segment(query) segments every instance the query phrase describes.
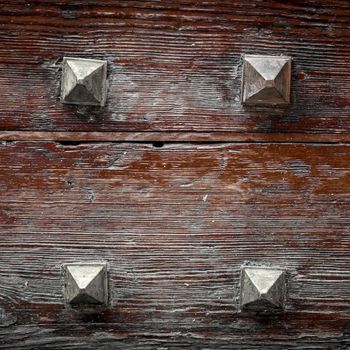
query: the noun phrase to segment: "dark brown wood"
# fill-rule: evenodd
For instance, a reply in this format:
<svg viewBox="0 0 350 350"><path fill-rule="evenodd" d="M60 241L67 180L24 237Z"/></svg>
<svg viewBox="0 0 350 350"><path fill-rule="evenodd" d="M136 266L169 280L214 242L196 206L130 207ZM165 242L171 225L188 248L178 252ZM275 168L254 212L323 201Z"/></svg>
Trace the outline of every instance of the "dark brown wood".
<svg viewBox="0 0 350 350"><path fill-rule="evenodd" d="M278 142L283 143L333 143L350 142L350 134L341 135L339 134L312 134L278 133L245 133L223 132L129 132L50 132L12 131L0 132L0 141L71 141L76 143L89 141L100 142L110 141L117 142L125 141L132 142L142 141L145 142L171 142L188 143L203 142L216 143L239 142L261 142L266 143L270 142L274 143Z"/></svg>
<svg viewBox="0 0 350 350"><path fill-rule="evenodd" d="M350 350L350 75L350 2L346 0L269 1L265 0L164 0L160 1L66 0L0 1L0 349L23 350L121 349L126 350L214 349L265 350ZM291 105L283 108L243 107L241 102L242 54L285 55L293 58ZM238 310L240 268L247 263L280 267L287 270L288 294L285 313L272 316L253 316ZM103 108L64 105L59 101L62 58L65 56L108 60L109 85L107 105ZM86 310L65 308L63 293L62 264L102 259L110 262L110 306Z"/></svg>
<svg viewBox="0 0 350 350"><path fill-rule="evenodd" d="M219 0L205 1L173 0L155 1L35 0L28 2L18 0L2 1L0 3L0 129L4 131L25 130L60 131L212 131L291 133L319 133L348 135L350 128L350 75L349 70L350 48L350 4L348 0L268 1ZM285 109L245 108L240 105L240 95L242 54L290 55L293 59L292 80L292 105ZM61 105L59 98L60 64L64 55L108 60L110 86L106 108L101 109Z"/></svg>
<svg viewBox="0 0 350 350"><path fill-rule="evenodd" d="M147 143L87 143L72 145L56 142L3 142L0 146L0 179L1 191L0 214L0 308L0 349L270 349L333 349L346 350L350 344L349 312L350 308L350 219L349 210L350 186L350 145L310 144L205 144L201 145L167 144L159 148ZM289 294L285 314L269 318L248 316L237 312L240 266L247 262L277 265L288 269ZM110 309L87 313L65 309L62 291L61 263L102 258L109 261L112 292Z"/></svg>

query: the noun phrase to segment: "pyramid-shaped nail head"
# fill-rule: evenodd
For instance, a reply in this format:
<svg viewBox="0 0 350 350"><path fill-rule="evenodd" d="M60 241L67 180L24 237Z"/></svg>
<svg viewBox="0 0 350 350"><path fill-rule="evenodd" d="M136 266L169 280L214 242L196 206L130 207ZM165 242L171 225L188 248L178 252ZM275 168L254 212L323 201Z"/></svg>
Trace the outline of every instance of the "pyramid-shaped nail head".
<svg viewBox="0 0 350 350"><path fill-rule="evenodd" d="M255 267L257 268L249 267L242 268L241 279L241 286L240 305L241 309L246 309L258 311L265 311L275 309L283 309L285 302L286 288L285 271L280 269L265 268Z"/></svg>
<svg viewBox="0 0 350 350"><path fill-rule="evenodd" d="M280 56L269 56L248 55L244 56L242 90L242 103L248 105L286 105L290 103L291 68L291 58Z"/></svg>
<svg viewBox="0 0 350 350"><path fill-rule="evenodd" d="M71 58L63 58L63 65L61 87L61 101L68 104L87 105L93 105L102 106L105 104L106 96L106 88L107 62L105 61L85 59Z"/></svg>
<svg viewBox="0 0 350 350"><path fill-rule="evenodd" d="M83 304L87 305L92 304L106 304L107 300L107 272L105 264L73 264L71 265L66 265L65 270L65 298L68 303L74 305Z"/></svg>

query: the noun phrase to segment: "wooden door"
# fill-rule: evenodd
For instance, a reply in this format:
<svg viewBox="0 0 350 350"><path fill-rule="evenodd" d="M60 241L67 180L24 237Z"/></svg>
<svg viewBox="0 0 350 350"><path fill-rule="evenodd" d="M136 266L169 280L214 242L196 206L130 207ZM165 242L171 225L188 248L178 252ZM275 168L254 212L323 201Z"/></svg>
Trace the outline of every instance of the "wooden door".
<svg viewBox="0 0 350 350"><path fill-rule="evenodd" d="M349 40L350 2L345 0L263 1L214 0L136 1L0 0L0 349L156 349L329 350L350 348L350 106ZM244 105L241 99L244 55L288 56L292 58L290 103L286 105ZM63 104L60 98L63 57L103 60L107 62L107 98L104 107ZM285 298L283 307L276 313L242 309L242 270L247 267L279 269L285 273ZM106 304L86 307L68 305L65 296L65 264L87 263L105 261L108 281Z"/></svg>

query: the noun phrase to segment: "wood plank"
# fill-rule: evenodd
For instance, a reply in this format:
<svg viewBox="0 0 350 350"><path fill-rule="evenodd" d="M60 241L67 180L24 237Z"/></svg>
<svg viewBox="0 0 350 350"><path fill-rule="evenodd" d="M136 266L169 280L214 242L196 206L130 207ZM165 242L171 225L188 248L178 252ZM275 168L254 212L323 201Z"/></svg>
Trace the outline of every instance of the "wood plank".
<svg viewBox="0 0 350 350"><path fill-rule="evenodd" d="M148 349L160 348L279 349L345 349L349 346L350 274L350 217L349 212L350 146L321 144L206 144L200 145L168 144L158 148L146 143L85 143L73 146L52 142L18 142L0 143L0 182L1 190L0 213L0 307L4 309L0 321L0 343L3 349L84 348L88 349L97 344L105 350L112 342L116 347ZM240 266L248 263L271 264L286 267L289 272L289 295L285 314L269 318L256 318L239 313L237 307ZM90 259L106 259L110 262L111 304L110 309L87 313L65 309L62 294L61 263Z"/></svg>
<svg viewBox="0 0 350 350"><path fill-rule="evenodd" d="M0 141L61 141L67 145L72 145L84 142L125 142L155 142L160 145L166 142L189 143L203 142L214 143L240 142L281 143L350 143L350 134L312 134L290 133L246 133L224 132L60 132L6 131L0 131Z"/></svg>
<svg viewBox="0 0 350 350"><path fill-rule="evenodd" d="M304 1L261 1L223 0L201 1L187 0L165 1L106 1L98 3L93 0L71 2L67 0L54 1L36 0L26 3L21 0L11 0L11 2L0 1L0 129L4 131L25 130L60 131L182 131L254 133L258 132L281 133L349 134L350 129L350 74L348 69L350 54L349 38L350 8L349 1L340 0ZM241 57L243 53L256 54L282 54L293 56L292 104L288 109L245 108L240 105ZM100 109L62 105L59 101L60 64L64 55L106 59L109 63L109 93L106 108Z"/></svg>
<svg viewBox="0 0 350 350"><path fill-rule="evenodd" d="M37 327L19 326L12 330L0 328L0 337L5 336L1 349L14 349L14 344L18 350L40 350L44 349L57 350L69 350L122 349L142 350L185 349L200 349L211 350L220 349L229 350L233 349L248 350L279 350L283 349L298 350L312 349L323 350L346 350L350 342L350 338L348 334L338 336L327 333L322 337L314 337L306 334L301 337L291 334L278 339L252 338L248 330L240 335L235 328L226 328L213 334L203 330L196 332L188 332L184 330L180 332L173 331L172 329L160 330L152 334L141 331L140 333L133 332L127 329L122 325L107 325L88 324L84 327L59 325L54 327L43 326ZM229 338L225 332L230 333Z"/></svg>

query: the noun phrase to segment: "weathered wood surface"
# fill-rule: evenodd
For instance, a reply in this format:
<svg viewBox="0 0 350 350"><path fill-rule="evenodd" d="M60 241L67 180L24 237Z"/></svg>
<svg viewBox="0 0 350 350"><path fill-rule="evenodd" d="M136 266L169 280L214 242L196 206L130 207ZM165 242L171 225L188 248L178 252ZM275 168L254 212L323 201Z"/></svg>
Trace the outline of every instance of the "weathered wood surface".
<svg viewBox="0 0 350 350"><path fill-rule="evenodd" d="M0 130L85 131L209 131L348 134L350 130L350 74L349 70L350 50L350 4L348 0L289 1L233 0L192 1L188 0L155 1L35 0L29 2L21 0L0 1ZM286 109L243 108L240 104L241 57L243 53L256 54L282 54L293 56L292 105ZM102 109L65 106L59 102L60 63L64 55L87 57L108 60L110 85L107 106Z"/></svg>
<svg viewBox="0 0 350 350"><path fill-rule="evenodd" d="M221 144L165 144L162 148L145 143L85 143L73 145L56 142L18 142L1 142L0 151L0 308L0 349L270 349L348 349L350 345L350 185L350 145L233 143ZM253 317L239 313L236 306L240 266L247 262L285 266L289 272L289 295L286 314L271 318ZM109 309L85 313L64 308L60 265L64 262L105 258L110 263L111 305Z"/></svg>
<svg viewBox="0 0 350 350"><path fill-rule="evenodd" d="M332 143L337 144L350 142L350 134L310 134L288 133L245 133L223 132L54 132L32 131L0 131L0 141L49 141L84 142L88 141L101 142L109 141L116 142L161 142L196 143L200 142L207 143L247 142L253 142L272 143L276 142L289 143Z"/></svg>

